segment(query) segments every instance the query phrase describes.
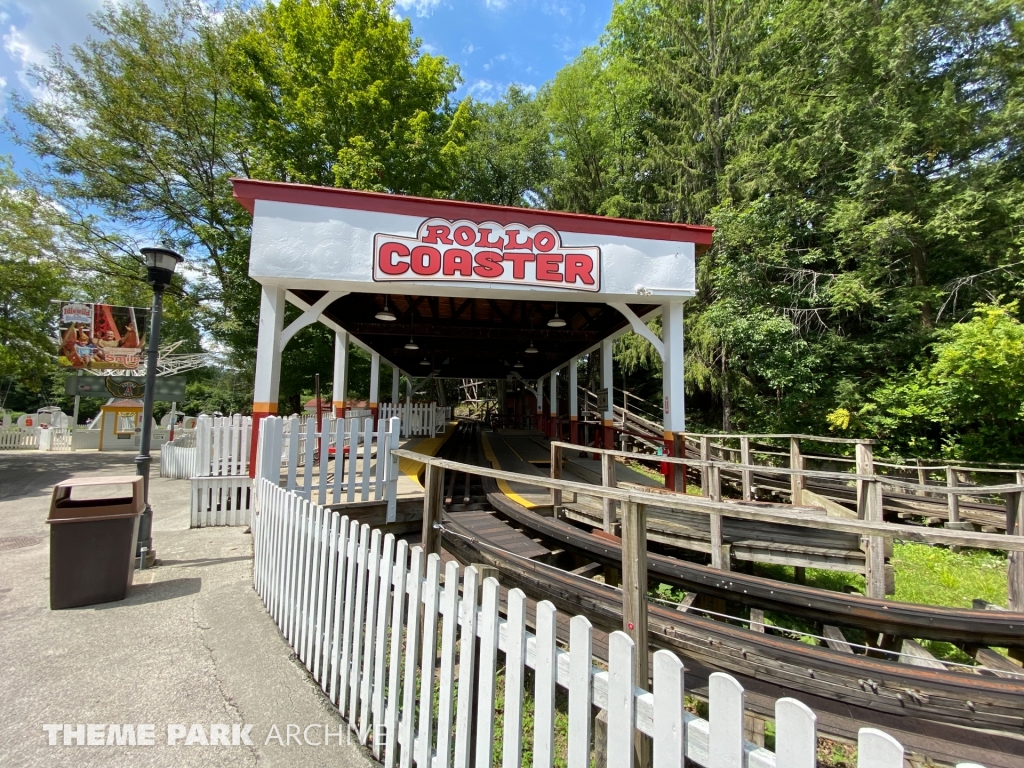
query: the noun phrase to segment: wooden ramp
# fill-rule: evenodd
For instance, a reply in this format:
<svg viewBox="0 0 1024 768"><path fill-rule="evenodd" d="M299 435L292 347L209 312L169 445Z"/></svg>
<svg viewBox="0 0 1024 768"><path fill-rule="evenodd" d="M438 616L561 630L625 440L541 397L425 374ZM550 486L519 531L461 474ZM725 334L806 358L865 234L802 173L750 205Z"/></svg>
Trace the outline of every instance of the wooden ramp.
<svg viewBox="0 0 1024 768"><path fill-rule="evenodd" d="M445 512L443 517L453 520L479 538L494 546L525 558L535 559L546 557L551 554L550 550L498 518L491 512L480 510L468 510L464 511Z"/></svg>

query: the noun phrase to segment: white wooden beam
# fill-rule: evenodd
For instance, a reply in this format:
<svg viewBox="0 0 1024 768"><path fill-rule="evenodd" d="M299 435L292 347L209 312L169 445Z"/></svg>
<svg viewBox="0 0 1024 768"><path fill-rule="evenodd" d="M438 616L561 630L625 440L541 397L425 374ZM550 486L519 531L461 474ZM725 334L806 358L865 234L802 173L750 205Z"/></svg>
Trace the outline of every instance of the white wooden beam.
<svg viewBox="0 0 1024 768"><path fill-rule="evenodd" d="M347 294L346 292L336 291L330 291L325 294L312 305L307 304L302 314L281 331L280 342L280 350L285 347L297 332L317 321L322 313L331 303ZM292 294L288 293L289 301Z"/></svg>
<svg viewBox="0 0 1024 768"><path fill-rule="evenodd" d="M639 318L627 304L623 303L609 303L609 305L619 311L628 320L633 331L650 342L663 360L665 355L665 349L664 344L660 338Z"/></svg>

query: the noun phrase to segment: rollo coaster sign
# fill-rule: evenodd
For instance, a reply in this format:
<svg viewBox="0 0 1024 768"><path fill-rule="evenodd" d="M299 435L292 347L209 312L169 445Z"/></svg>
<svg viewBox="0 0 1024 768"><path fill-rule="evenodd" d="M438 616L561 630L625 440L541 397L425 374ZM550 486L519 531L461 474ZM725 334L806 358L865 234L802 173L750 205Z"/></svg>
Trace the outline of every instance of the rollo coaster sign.
<svg viewBox="0 0 1024 768"><path fill-rule="evenodd" d="M494 222L476 223L464 220L453 221L432 217L421 224L415 238L377 233L374 239L374 280L380 282L403 281L435 281L510 284L596 292L600 290L600 247L563 246L560 233L545 225L531 227L515 223L503 225Z"/></svg>

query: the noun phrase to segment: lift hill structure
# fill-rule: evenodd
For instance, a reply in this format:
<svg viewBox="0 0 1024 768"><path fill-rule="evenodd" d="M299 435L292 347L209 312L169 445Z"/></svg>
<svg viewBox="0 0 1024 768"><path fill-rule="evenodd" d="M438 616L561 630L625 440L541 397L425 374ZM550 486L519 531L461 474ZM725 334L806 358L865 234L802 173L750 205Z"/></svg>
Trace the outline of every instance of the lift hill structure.
<svg viewBox="0 0 1024 768"><path fill-rule="evenodd" d="M600 349L603 389L612 389L612 342L630 329L649 339L662 358L664 375L664 435L667 455L681 455L685 425L683 378L683 306L695 293L695 261L711 245L712 227L619 219L243 179L233 180L235 198L254 216L249 274L262 288L253 413L252 454L255 458L260 419L277 412L282 350L298 331L318 320L336 332L333 403L336 413L344 414L348 347L352 343L371 353L370 411L378 414L381 360L393 368L392 402L398 402L399 370L410 380L418 374L443 378L522 379L536 397L538 415L542 415L546 378L551 421L557 420L557 382L564 368L569 380L570 441L579 443L576 368L577 358ZM610 397L602 416L602 446L613 447L613 405ZM659 339L644 323L661 314L664 338ZM285 303L299 307L303 314L284 327ZM682 487L682 468L674 464L667 487Z"/></svg>

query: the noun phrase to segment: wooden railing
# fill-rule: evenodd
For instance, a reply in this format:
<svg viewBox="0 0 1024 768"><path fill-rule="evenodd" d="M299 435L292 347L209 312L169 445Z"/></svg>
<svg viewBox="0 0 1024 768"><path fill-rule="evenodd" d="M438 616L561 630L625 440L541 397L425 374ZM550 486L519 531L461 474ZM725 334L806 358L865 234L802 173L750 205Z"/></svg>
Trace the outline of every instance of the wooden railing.
<svg viewBox="0 0 1024 768"><path fill-rule="evenodd" d="M317 505L265 479L260 481L259 510L253 522L255 589L296 654L359 739L388 768L398 765L440 768L490 765L500 748L502 766L520 766L524 749L526 667L534 671L532 738L534 765L552 765L556 748L556 688L568 691L564 738L568 768L588 768L592 745L606 750L608 766L633 766L635 749L649 750L654 768L682 768L687 760L705 767L815 768L817 747L816 716L807 706L792 697L777 700L775 752L744 741L744 690L729 674L712 673L709 683L709 718L705 720L685 711L683 663L669 650L655 652L651 677L636 674L638 659L647 664L647 650L621 631L609 635L607 670L594 665L592 627L584 616L570 618L568 651L556 646L557 611L548 600L536 604L533 632L526 630L527 601L521 589L509 589L504 619L499 609L499 583L453 561L442 566L440 557ZM858 768L903 768L904 749L893 737L873 728L861 728L858 737ZM395 451L435 468L443 465L481 473L480 469L405 451ZM597 735L593 707L605 714L607 725L603 738ZM497 651L505 653L503 695L498 689ZM502 734L498 745L495 726L501 710ZM558 482L559 490L573 490L578 484ZM487 470L489 476L513 474ZM635 495L613 491L627 500Z"/></svg>
<svg viewBox="0 0 1024 768"><path fill-rule="evenodd" d="M728 501L676 493L617 488L612 484L601 486L560 479L562 449L579 450L580 446L553 441L551 466L554 477L531 476L460 463L403 450L393 451L394 455L418 461L428 466L425 488L424 541L430 537L430 525L439 518L439 492L433 491L431 467L546 488L551 492L552 504L557 511L565 493L593 496L603 499L606 510L616 503L621 506L624 551L646 560L646 525L628 525L632 518L646 518L647 506L705 514L710 518L712 564L724 569L729 563L722 555L722 518L730 518L851 533L866 537L867 570L866 576L868 597L885 598L884 557L886 539L1006 551L1010 552L1007 577L1010 610L1024 611L1024 484L989 486L986 492L1002 494L1006 499L1008 526L1006 534L1000 534L895 524L882 521L882 478L872 475L841 475L863 485L862 496L865 513L863 519L828 517L816 509L804 507L769 508L740 501ZM656 457L660 461L697 464L718 474L724 462ZM627 543L627 530L635 528L644 541ZM608 457L633 455L618 451L586 449ZM808 471L776 468L798 478Z"/></svg>

